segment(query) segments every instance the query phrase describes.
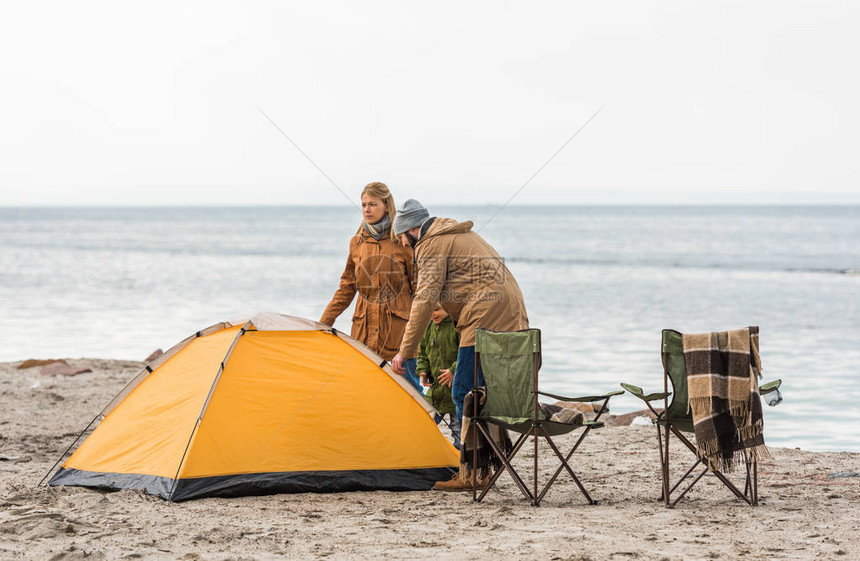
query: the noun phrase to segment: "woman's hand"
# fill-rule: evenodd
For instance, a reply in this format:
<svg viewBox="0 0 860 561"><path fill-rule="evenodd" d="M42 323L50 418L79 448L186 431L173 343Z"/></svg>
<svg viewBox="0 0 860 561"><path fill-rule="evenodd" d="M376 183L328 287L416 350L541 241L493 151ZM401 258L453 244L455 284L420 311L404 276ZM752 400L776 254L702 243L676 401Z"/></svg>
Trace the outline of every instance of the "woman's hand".
<svg viewBox="0 0 860 561"><path fill-rule="evenodd" d="M423 372L419 374L421 381L422 386L426 387L430 387L432 385L428 378L427 372Z"/></svg>
<svg viewBox="0 0 860 561"><path fill-rule="evenodd" d="M453 377L454 375L450 369L440 369L440 374L437 378L440 384L450 387L452 386Z"/></svg>

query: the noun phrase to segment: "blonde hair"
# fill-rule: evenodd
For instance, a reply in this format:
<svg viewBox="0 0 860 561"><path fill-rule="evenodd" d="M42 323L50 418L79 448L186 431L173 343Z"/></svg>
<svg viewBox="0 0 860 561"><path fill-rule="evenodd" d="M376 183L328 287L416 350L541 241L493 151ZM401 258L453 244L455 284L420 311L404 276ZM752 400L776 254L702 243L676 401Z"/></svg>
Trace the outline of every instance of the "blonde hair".
<svg viewBox="0 0 860 561"><path fill-rule="evenodd" d="M396 212L395 202L387 185L381 182L372 182L365 186L361 192L361 196L367 195L380 200L385 204L388 216L391 222L390 231L390 237L393 242L397 243L397 237L394 233L393 225ZM359 234L363 231L364 223L363 219L356 233Z"/></svg>

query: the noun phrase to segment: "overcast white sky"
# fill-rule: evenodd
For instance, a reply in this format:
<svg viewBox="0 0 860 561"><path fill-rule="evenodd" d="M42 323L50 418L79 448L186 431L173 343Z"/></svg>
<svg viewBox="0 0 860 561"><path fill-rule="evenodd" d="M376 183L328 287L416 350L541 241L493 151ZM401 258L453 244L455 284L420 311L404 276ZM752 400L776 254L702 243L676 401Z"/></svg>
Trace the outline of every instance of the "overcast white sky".
<svg viewBox="0 0 860 561"><path fill-rule="evenodd" d="M369 181L385 180L400 200L412 196L426 203L504 203L598 109L606 107L514 200L519 204L642 202L791 202L860 203L860 72L860 2L430 2L259 2L251 3L121 2L4 2L0 11L0 205L347 204L342 194L257 110L257 105L351 198Z"/></svg>

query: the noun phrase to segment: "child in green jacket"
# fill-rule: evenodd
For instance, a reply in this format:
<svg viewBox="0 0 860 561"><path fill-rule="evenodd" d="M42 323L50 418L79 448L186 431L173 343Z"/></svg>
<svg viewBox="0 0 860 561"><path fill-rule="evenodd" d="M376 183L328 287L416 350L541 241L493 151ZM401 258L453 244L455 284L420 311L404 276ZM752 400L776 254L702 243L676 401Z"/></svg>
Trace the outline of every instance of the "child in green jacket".
<svg viewBox="0 0 860 561"><path fill-rule="evenodd" d="M442 421L447 413L450 419L448 425L452 432L455 447L460 448L460 424L457 418L452 396L451 384L456 367L460 338L449 315L437 304L432 315L432 320L428 325L419 345L416 371L420 376L422 385L429 388L425 396L438 412L435 418L437 424Z"/></svg>

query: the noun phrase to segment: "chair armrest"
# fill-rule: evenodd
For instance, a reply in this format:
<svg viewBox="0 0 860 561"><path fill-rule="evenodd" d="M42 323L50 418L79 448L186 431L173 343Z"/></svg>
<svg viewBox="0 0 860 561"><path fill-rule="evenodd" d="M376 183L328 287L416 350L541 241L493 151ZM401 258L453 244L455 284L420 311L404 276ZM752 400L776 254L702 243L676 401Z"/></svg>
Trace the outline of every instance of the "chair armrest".
<svg viewBox="0 0 860 561"><path fill-rule="evenodd" d="M777 379L761 386L760 386L759 390L759 394L763 396L772 392L778 390L782 383L782 379Z"/></svg>
<svg viewBox="0 0 860 561"><path fill-rule="evenodd" d="M619 395L625 393L619 390L618 391L610 392L602 395L571 397L553 394L537 391L535 393L562 401L573 402L594 402L610 398L613 396Z"/></svg>
<svg viewBox="0 0 860 561"><path fill-rule="evenodd" d="M672 394L670 392L665 392L653 393L645 395L643 391L640 387L625 383L619 384L626 390L634 396L646 402L654 401L660 399L664 399Z"/></svg>

